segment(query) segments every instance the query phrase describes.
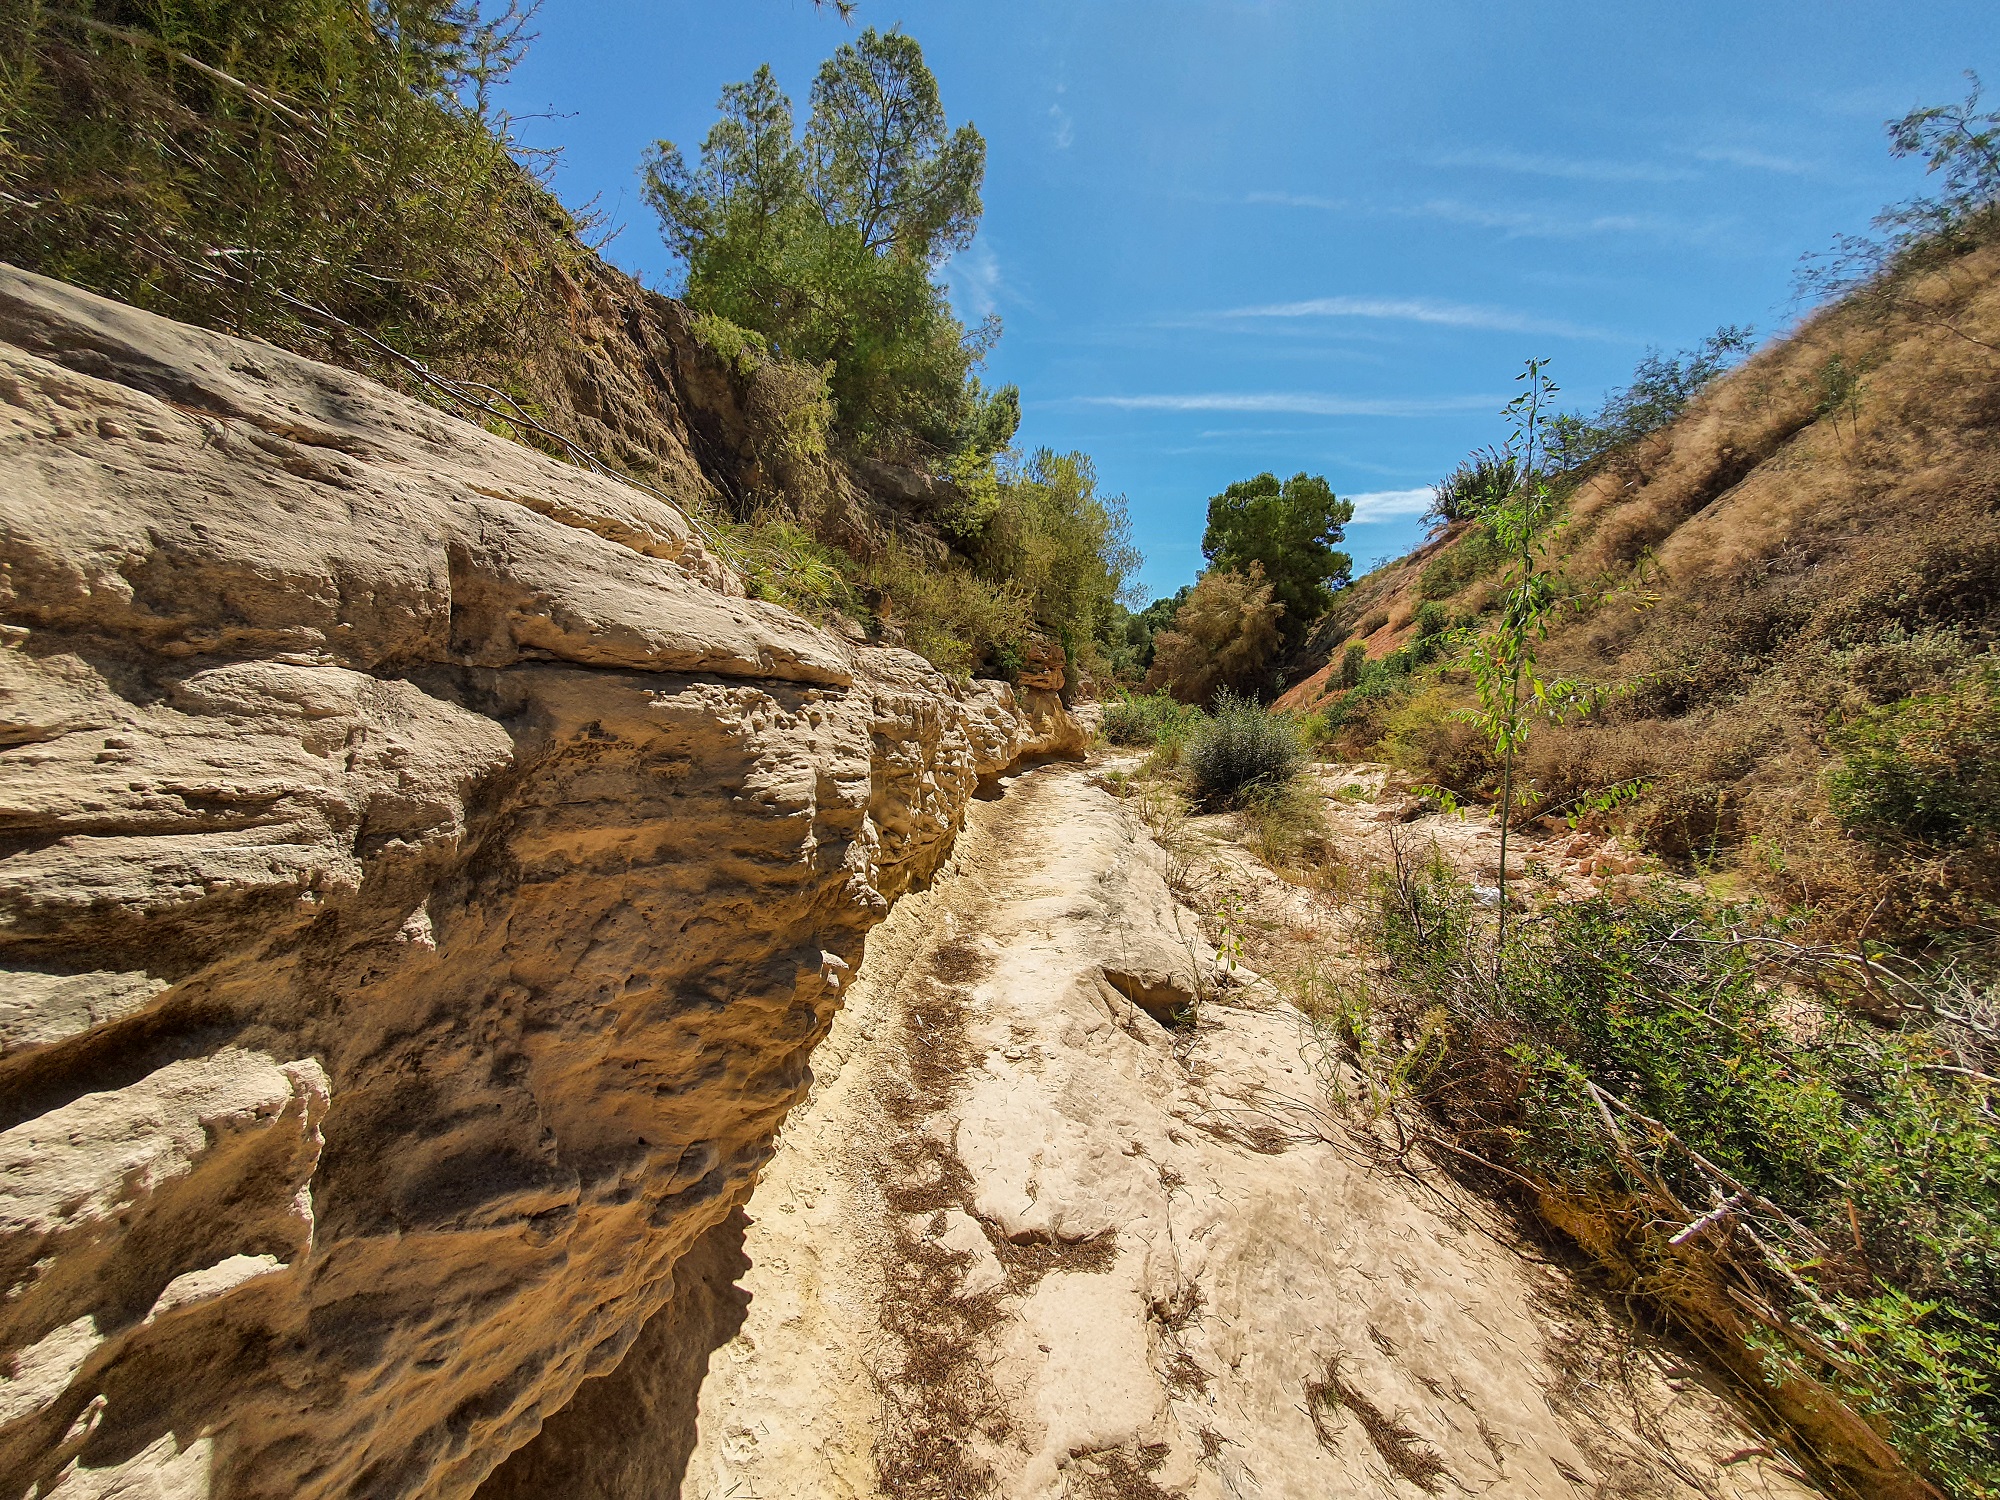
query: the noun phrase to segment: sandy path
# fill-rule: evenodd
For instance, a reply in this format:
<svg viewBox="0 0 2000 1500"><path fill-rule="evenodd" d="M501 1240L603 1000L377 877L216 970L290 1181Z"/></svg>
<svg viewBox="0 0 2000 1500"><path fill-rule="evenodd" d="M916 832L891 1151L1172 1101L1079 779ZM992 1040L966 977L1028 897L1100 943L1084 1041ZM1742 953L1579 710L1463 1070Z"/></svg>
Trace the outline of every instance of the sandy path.
<svg viewBox="0 0 2000 1500"><path fill-rule="evenodd" d="M749 1210L677 1299L680 1355L713 1342L692 1431L655 1475L657 1490L702 1500L892 1495L1321 1497L1466 1493L1497 1496L1808 1496L1732 1418L1729 1407L1672 1353L1618 1333L1603 1309L1473 1200L1375 1167L1319 1108L1300 1016L1260 986L1203 1001L1195 1024L1169 1027L1125 998L1136 994L1165 1020L1210 971L1194 922L1165 888L1162 855L1128 810L1072 766L1026 773L999 800L979 803L950 867L876 930L833 1035L815 1056L815 1094L791 1119Z"/></svg>

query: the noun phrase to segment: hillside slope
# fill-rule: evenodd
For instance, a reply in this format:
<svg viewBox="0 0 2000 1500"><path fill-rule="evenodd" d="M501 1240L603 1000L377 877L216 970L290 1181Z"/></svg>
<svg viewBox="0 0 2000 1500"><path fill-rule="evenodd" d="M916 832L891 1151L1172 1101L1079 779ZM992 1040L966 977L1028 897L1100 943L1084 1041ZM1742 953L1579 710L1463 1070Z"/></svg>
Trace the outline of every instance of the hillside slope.
<svg viewBox="0 0 2000 1500"><path fill-rule="evenodd" d="M1538 729L1526 755L1527 815L1576 812L1616 790L1618 821L1658 853L1724 868L1784 901L1806 904L1833 928L1904 938L1977 926L1993 913L2000 797L1987 740L2000 725L1991 647L2000 628L2000 248L1991 246L1862 292L1818 314L1717 383L1677 422L1583 479L1550 543L1573 605L1542 650L1543 669L1602 689L1595 711L1578 721ZM1451 717L1472 695L1462 675L1419 676L1345 700L1336 658L1358 637L1371 661L1407 650L1422 632L1475 624L1498 601L1498 562L1471 521L1359 583L1318 637L1326 659L1280 700L1283 708L1329 707L1350 744L1379 741L1412 770L1463 792L1491 794L1497 768L1468 725Z"/></svg>

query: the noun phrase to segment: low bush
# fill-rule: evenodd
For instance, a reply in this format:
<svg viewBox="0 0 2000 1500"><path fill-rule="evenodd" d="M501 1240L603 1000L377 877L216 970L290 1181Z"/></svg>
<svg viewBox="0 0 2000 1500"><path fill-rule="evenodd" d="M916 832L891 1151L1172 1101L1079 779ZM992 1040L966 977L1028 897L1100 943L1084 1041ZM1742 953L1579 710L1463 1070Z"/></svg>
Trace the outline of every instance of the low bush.
<svg viewBox="0 0 2000 1500"><path fill-rule="evenodd" d="M1425 566L1419 578L1418 593L1426 600L1442 599L1455 595L1471 583L1492 573L1506 560L1506 554L1486 524L1472 526L1459 540L1442 551Z"/></svg>
<svg viewBox="0 0 2000 1500"><path fill-rule="evenodd" d="M1200 710L1181 704L1165 693L1142 695L1125 693L1108 705L1103 719L1102 736L1111 744L1130 747L1158 747L1164 744L1177 744L1185 738L1193 722L1202 717Z"/></svg>
<svg viewBox="0 0 2000 1500"><path fill-rule="evenodd" d="M899 632L904 644L950 675L961 676L1002 671L1022 660L1024 644L1034 625L1029 603L1020 590L988 581L951 557L933 562L893 540L874 561L852 567L858 583L871 597L885 633Z"/></svg>
<svg viewBox="0 0 2000 1500"><path fill-rule="evenodd" d="M1297 728L1290 719L1271 715L1255 701L1225 692L1217 701L1214 712L1196 727L1183 753L1196 801L1207 808L1240 807L1253 795L1275 791L1297 775L1303 756Z"/></svg>
<svg viewBox="0 0 2000 1500"><path fill-rule="evenodd" d="M1309 779L1289 777L1275 784L1259 788L1245 796L1241 813L1246 823L1247 845L1274 871L1294 879L1325 875L1336 862L1323 796Z"/></svg>
<svg viewBox="0 0 2000 1500"><path fill-rule="evenodd" d="M1830 802L1843 825L1865 839L1894 846L1921 845L1938 849L1963 848L2000 839L2000 668L1989 667L1966 677L1950 690L1902 699L1867 713L1835 732L1834 741L1844 757L1828 774Z"/></svg>
<svg viewBox="0 0 2000 1500"><path fill-rule="evenodd" d="M782 521L742 524L711 522L721 554L740 575L751 597L779 603L824 625L836 614L856 612L856 596L842 570L843 558L794 523Z"/></svg>
<svg viewBox="0 0 2000 1500"><path fill-rule="evenodd" d="M1479 728L1463 716L1456 699L1447 691L1433 684L1395 704L1385 713L1381 745L1387 759L1459 793L1484 793L1496 783L1500 768L1489 743Z"/></svg>
<svg viewBox="0 0 2000 1500"><path fill-rule="evenodd" d="M2000 1000L1990 980L1814 948L1750 924L1749 915L1661 882L1623 901L1601 898L1544 907L1498 953L1470 888L1438 859L1406 845L1377 885L1376 939L1394 966L1381 1007L1409 1022L1442 1007L1450 1018L1449 1053L1421 1094L1441 1138L1531 1188L1532 1205L1600 1260L1619 1288L1677 1319L1729 1362L1849 1490L1880 1494L1891 1479L1878 1431L1908 1465L1953 1497L1992 1500L2000 1486L2000 1135L1994 1115Z"/></svg>

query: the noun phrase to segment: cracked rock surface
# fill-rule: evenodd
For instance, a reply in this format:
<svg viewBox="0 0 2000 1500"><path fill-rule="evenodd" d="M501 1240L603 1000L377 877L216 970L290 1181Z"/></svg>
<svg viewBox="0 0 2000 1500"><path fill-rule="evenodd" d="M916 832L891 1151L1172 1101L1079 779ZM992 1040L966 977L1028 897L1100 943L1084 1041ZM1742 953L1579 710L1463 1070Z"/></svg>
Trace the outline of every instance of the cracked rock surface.
<svg viewBox="0 0 2000 1500"><path fill-rule="evenodd" d="M1024 757L1075 751L1081 735L1053 695L948 681L910 653L849 645L744 592L679 511L652 496L531 452L332 367L164 320L0 266L0 1495L196 1497L463 1496L629 1347L671 1296L681 1259L743 1201L837 1008L868 929L945 860L977 787Z"/></svg>

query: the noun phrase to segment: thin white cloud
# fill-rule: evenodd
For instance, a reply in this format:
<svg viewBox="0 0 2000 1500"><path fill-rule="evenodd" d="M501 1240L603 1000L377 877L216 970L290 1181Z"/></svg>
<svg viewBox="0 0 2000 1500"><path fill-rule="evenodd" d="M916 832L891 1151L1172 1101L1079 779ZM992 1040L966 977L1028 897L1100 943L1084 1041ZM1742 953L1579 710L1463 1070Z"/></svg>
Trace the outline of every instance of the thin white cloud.
<svg viewBox="0 0 2000 1500"><path fill-rule="evenodd" d="M1405 321L1449 327L1526 334L1539 334L1576 339L1619 341L1615 334L1562 320L1543 319L1504 309L1452 303L1426 298L1396 298L1335 296L1233 309L1222 316L1234 318L1356 318Z"/></svg>
<svg viewBox="0 0 2000 1500"><path fill-rule="evenodd" d="M1436 495L1429 486L1410 489L1370 492L1341 496L1354 505L1353 521L1357 524L1369 524L1421 515L1431 507Z"/></svg>
<svg viewBox="0 0 2000 1500"><path fill-rule="evenodd" d="M1252 412L1347 417L1417 417L1453 411L1496 409L1505 404L1506 397L1485 395L1421 399L1373 399L1309 392L1270 392L1266 393L1212 393L1177 395L1162 394L1090 396L1075 398L1080 404L1128 410Z"/></svg>
<svg viewBox="0 0 2000 1500"><path fill-rule="evenodd" d="M1068 150L1072 144L1074 137L1074 123L1070 114L1059 104L1052 104L1048 112L1052 123L1051 141L1058 150Z"/></svg>
<svg viewBox="0 0 2000 1500"><path fill-rule="evenodd" d="M1559 209L1495 209L1450 198L1436 198L1409 204L1365 204L1311 195L1262 191L1246 194L1242 201L1253 204L1270 204L1308 209L1405 218L1423 218L1499 230L1512 237L1568 239L1610 234L1641 234L1680 241L1713 236L1716 225L1691 225L1656 214L1567 212Z"/></svg>
<svg viewBox="0 0 2000 1500"><path fill-rule="evenodd" d="M943 267L957 309L976 323L997 312L1004 285L1000 266L991 248L983 242L977 242L972 246L954 255Z"/></svg>
<svg viewBox="0 0 2000 1500"><path fill-rule="evenodd" d="M1664 183L1693 180L1700 175L1689 168L1650 163L1561 158L1503 150L1469 150L1448 153L1429 159L1434 166L1497 171L1579 181L1611 183L1622 182Z"/></svg>
<svg viewBox="0 0 2000 1500"><path fill-rule="evenodd" d="M1319 196L1272 192L1253 192L1245 195L1244 202L1252 204L1266 204L1324 210L1338 210L1350 207L1349 203L1343 200Z"/></svg>
<svg viewBox="0 0 2000 1500"><path fill-rule="evenodd" d="M1749 148L1729 147L1717 147L1694 152L1696 160L1788 175L1819 176L1820 169L1809 163Z"/></svg>
<svg viewBox="0 0 2000 1500"><path fill-rule="evenodd" d="M1543 210L1491 209L1451 199L1432 199L1416 205L1390 207L1385 211L1399 216L1431 218L1478 227L1499 229L1516 236L1542 238L1572 238L1611 233L1658 233L1670 226L1656 216L1627 214L1573 214Z"/></svg>

